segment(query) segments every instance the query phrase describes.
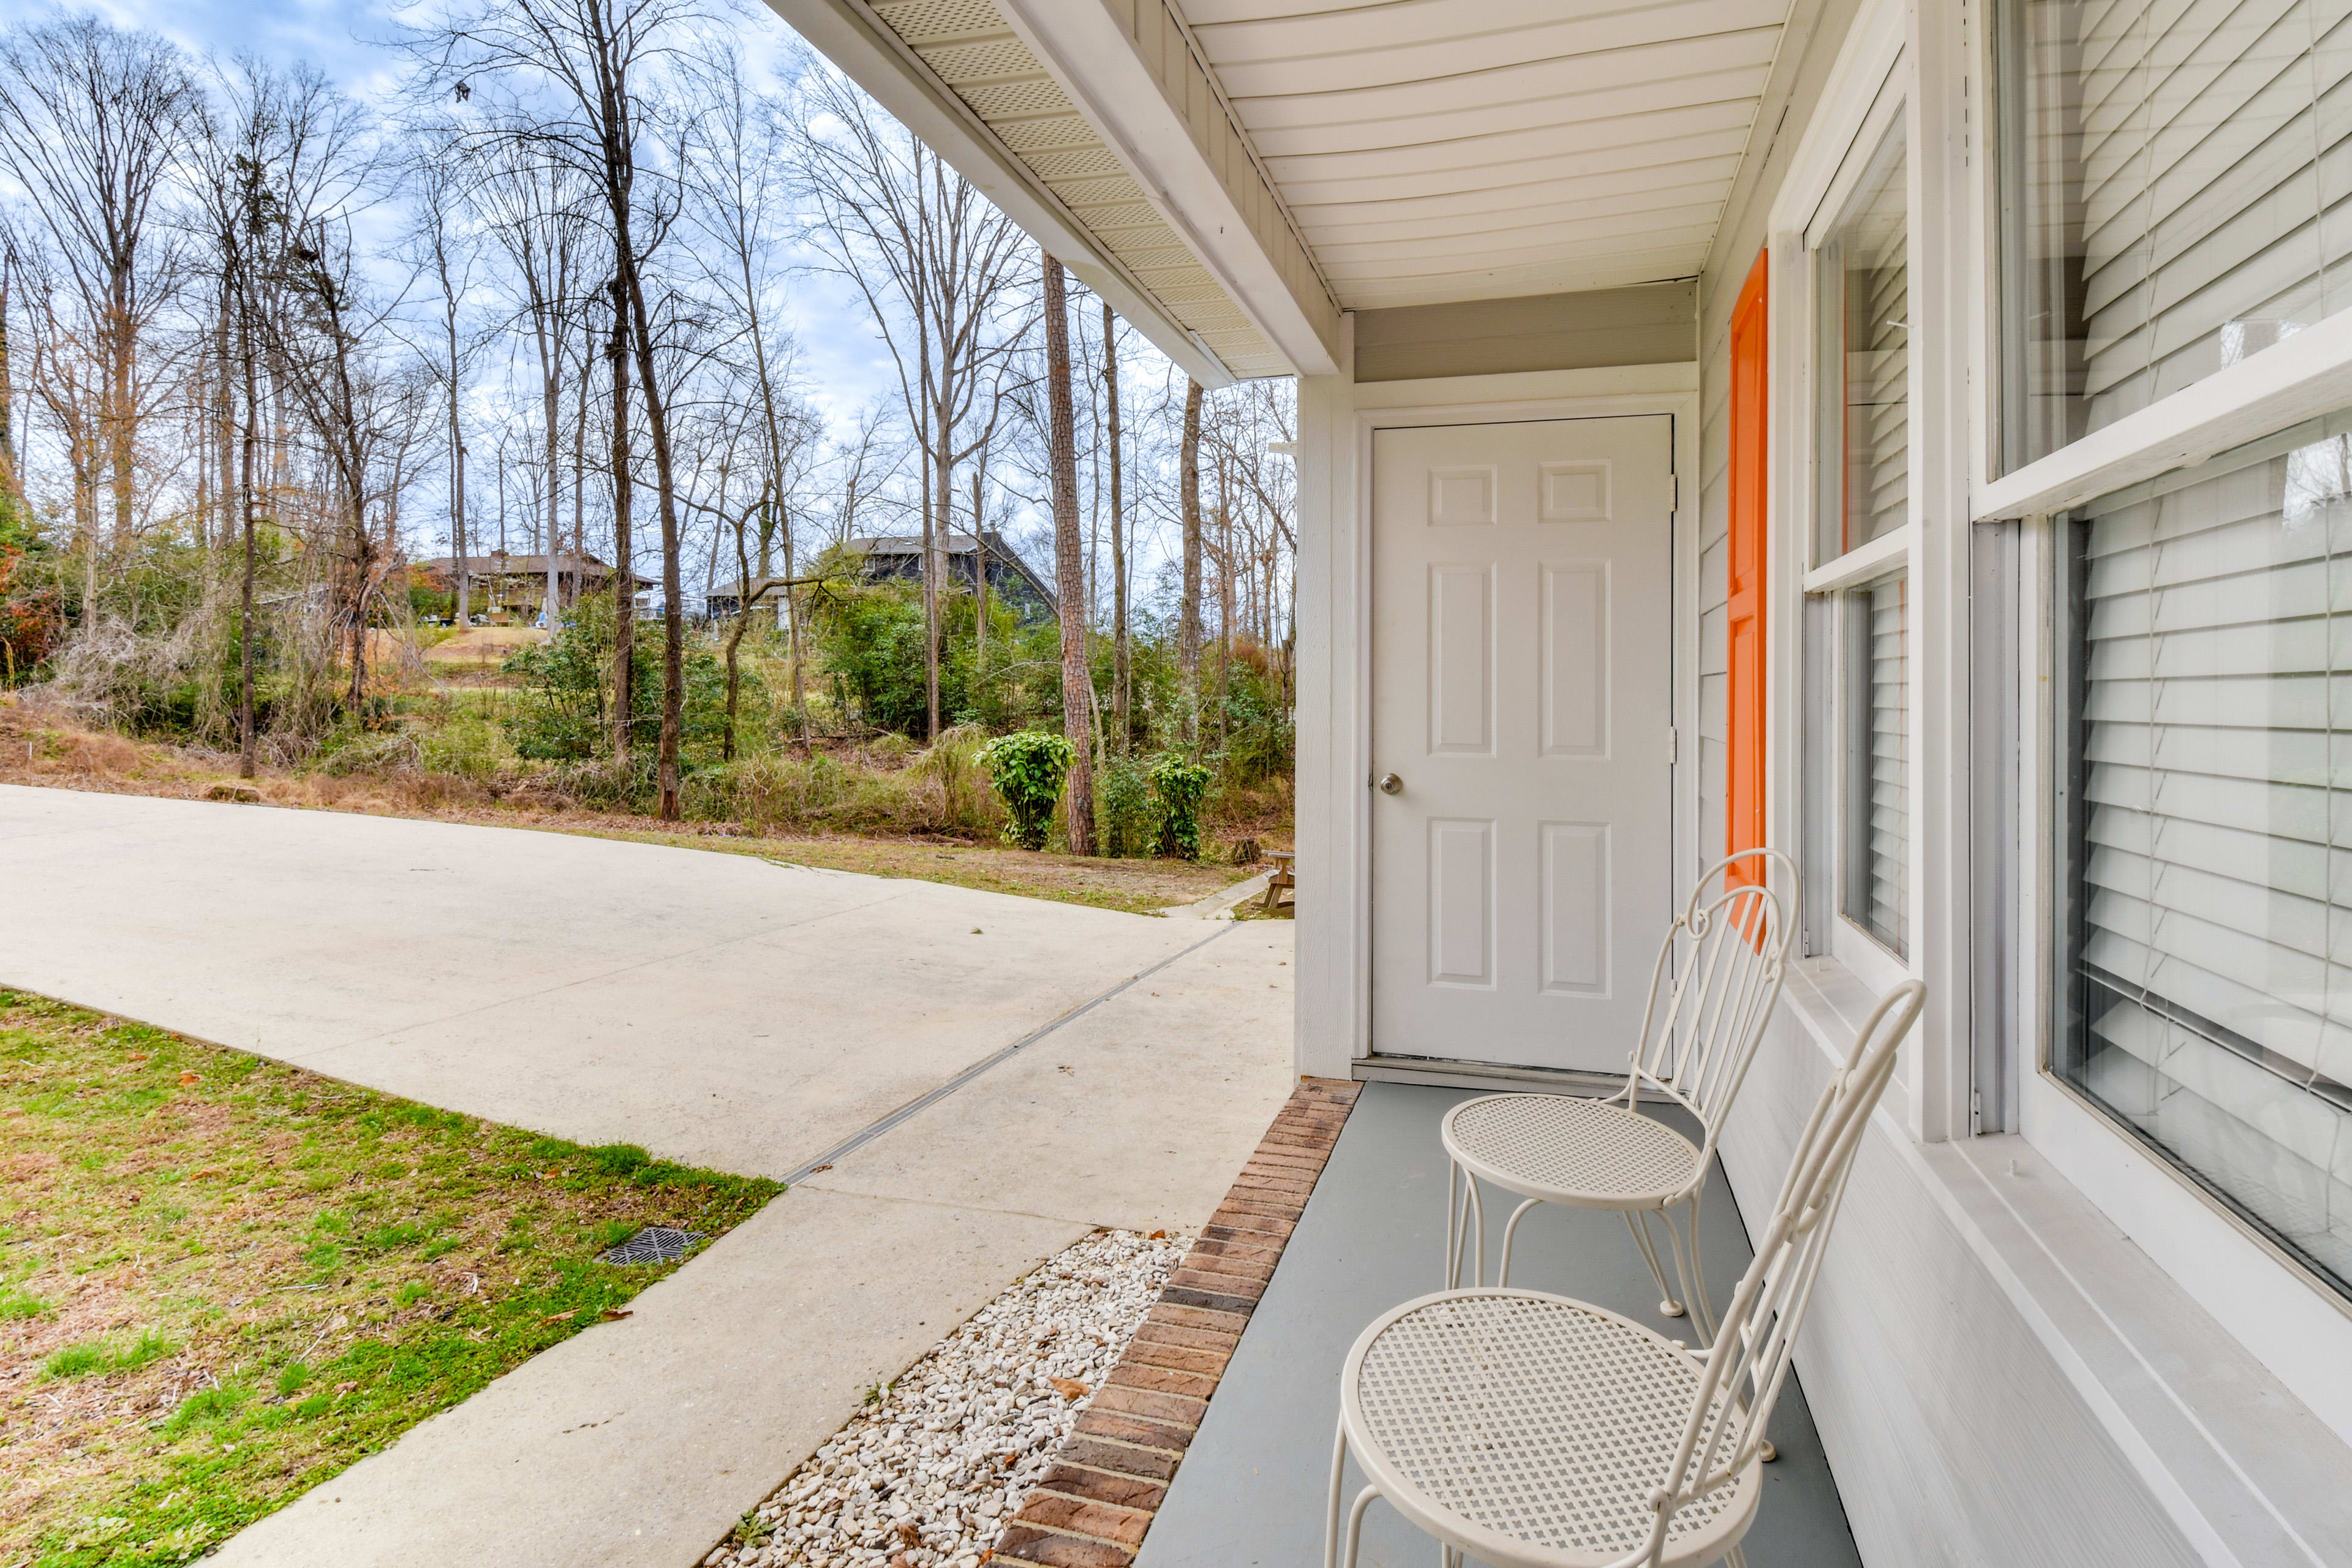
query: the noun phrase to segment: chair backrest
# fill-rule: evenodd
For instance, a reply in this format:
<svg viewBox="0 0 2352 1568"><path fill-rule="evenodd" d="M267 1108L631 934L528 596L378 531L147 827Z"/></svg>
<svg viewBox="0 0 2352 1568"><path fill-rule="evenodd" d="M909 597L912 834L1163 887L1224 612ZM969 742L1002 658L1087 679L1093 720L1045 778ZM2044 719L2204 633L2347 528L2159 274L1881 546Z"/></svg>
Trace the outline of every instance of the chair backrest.
<svg viewBox="0 0 2352 1568"><path fill-rule="evenodd" d="M1662 942L1624 1095L1630 1107L1646 1086L1670 1096L1701 1121L1709 1152L1722 1119L1738 1091L1781 989L1785 963L1795 923L1789 914L1799 903L1797 868L1777 849L1750 848L1725 858L1703 874ZM1790 901L1785 906L1769 886L1769 871L1775 863L1784 869Z"/></svg>
<svg viewBox="0 0 2352 1568"><path fill-rule="evenodd" d="M1789 1172L1706 1363L1683 1442L1658 1497L1659 1514L1653 1542L1654 1557L1676 1511L1734 1478L1756 1454L1788 1371L1791 1351L1810 1302L1821 1260L1867 1123L1894 1072L1898 1046L1916 1017L1927 993L1923 983L1911 979L1885 993L1861 1027L1844 1064L1832 1074L1795 1146Z"/></svg>

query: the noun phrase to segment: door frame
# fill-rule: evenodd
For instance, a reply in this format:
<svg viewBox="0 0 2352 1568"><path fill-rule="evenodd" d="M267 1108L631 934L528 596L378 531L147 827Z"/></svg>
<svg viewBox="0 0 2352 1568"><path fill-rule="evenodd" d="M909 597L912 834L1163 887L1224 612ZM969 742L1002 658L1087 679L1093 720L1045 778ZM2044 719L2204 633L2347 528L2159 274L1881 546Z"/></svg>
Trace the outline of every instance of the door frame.
<svg viewBox="0 0 2352 1568"><path fill-rule="evenodd" d="M1330 753L1354 782L1351 808L1339 824L1356 897L1342 938L1349 951L1352 1076L1486 1087L1508 1084L1581 1084L1591 1077L1538 1068L1501 1075L1486 1064L1383 1064L1371 1049L1371 926L1373 897L1370 817L1373 670L1370 616L1372 555L1372 436L1377 429L1659 415L1672 418L1670 449L1675 485L1670 557L1672 720L1676 735L1670 827L1670 900L1681 897L1701 868L1696 863L1700 745L1697 725L1699 511L1697 365L1694 363L1356 384L1349 426L1354 550L1346 583L1347 625L1354 656L1348 743Z"/></svg>

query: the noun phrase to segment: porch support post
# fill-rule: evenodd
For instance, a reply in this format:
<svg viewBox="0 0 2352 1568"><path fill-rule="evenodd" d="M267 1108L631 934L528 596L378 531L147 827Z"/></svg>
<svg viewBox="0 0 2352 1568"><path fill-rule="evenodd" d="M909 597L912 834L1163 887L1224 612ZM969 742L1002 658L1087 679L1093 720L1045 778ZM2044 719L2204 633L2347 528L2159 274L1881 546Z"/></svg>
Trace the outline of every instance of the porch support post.
<svg viewBox="0 0 2352 1568"><path fill-rule="evenodd" d="M1295 1037L1297 1071L1307 1076L1348 1079L1367 1040L1360 954L1370 922L1363 877L1368 810L1362 763L1365 701L1360 621L1364 560L1358 494L1359 443L1352 365L1352 316L1341 317L1339 374L1301 377L1297 384L1297 963Z"/></svg>

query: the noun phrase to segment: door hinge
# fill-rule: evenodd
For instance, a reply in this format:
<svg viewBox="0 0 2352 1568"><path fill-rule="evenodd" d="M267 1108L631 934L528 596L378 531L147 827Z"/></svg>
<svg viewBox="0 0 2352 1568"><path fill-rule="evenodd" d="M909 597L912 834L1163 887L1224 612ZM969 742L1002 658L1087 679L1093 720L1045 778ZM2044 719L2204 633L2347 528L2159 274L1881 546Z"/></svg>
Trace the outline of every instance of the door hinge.
<svg viewBox="0 0 2352 1568"><path fill-rule="evenodd" d="M1669 726L1667 731L1668 742L1668 762L1670 766L1679 765L1678 731L1676 727Z"/></svg>

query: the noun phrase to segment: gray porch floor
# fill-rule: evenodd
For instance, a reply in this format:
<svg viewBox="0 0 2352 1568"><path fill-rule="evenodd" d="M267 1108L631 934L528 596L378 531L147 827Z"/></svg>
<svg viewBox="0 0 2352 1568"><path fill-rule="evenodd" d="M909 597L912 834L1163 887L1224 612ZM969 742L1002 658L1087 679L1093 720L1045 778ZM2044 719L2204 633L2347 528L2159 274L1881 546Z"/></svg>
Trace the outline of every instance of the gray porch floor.
<svg viewBox="0 0 2352 1568"><path fill-rule="evenodd" d="M1319 1563L1340 1365L1360 1330L1384 1310L1441 1286L1447 1167L1436 1131L1443 1111L1470 1095L1460 1090L1367 1084L1142 1547L1137 1568L1305 1568ZM1833 1568L1859 1563L1840 1499L1802 1395L1792 1378L1771 1420L1780 1459L1766 1468L1766 1498L1745 1547L1750 1568ZM1521 1223L1512 1283L1593 1301L1675 1336L1688 1331L1657 1312L1656 1290L1618 1217L1543 1205ZM1748 1237L1718 1170L1702 1208L1702 1243L1711 1291L1720 1310L1751 1255ZM1377 1502L1366 1518L1363 1568L1427 1567L1437 1558L1433 1543ZM1505 1194L1487 1193L1491 1268L1507 1208ZM1348 1492L1362 1485L1351 1465Z"/></svg>

